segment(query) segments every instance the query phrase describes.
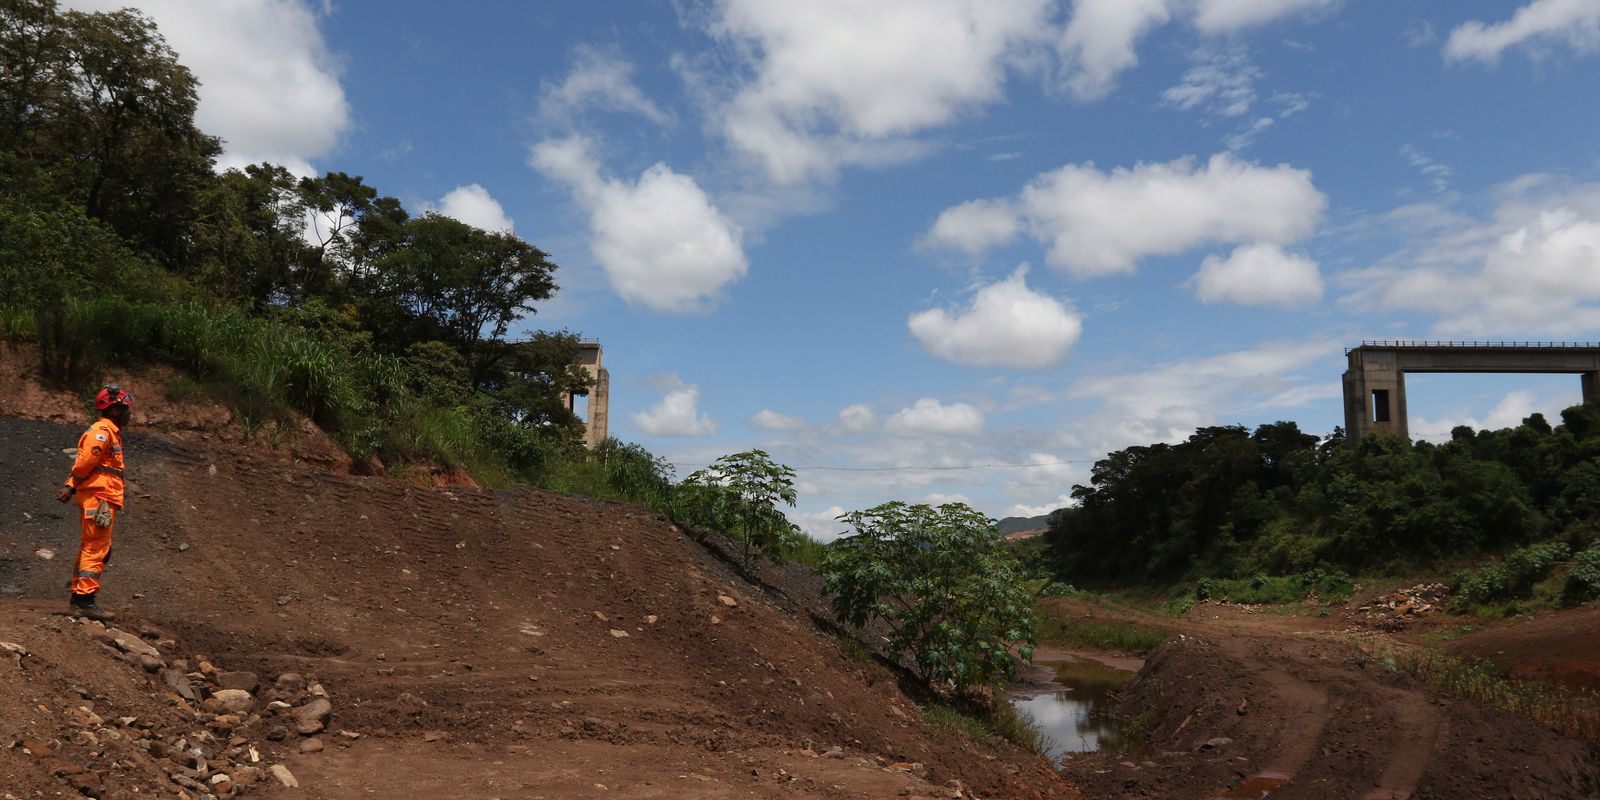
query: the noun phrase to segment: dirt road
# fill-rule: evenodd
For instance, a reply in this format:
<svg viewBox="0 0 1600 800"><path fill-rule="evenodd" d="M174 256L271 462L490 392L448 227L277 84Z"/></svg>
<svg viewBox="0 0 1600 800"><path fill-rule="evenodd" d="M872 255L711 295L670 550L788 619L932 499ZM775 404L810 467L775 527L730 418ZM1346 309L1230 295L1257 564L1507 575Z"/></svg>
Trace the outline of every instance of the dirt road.
<svg viewBox="0 0 1600 800"><path fill-rule="evenodd" d="M1449 699L1352 646L1348 628L1341 620L1256 612L1235 606L1201 604L1180 620L1160 620L1183 634L1151 654L1144 671L1128 687L1120 709L1146 732L1142 752L1100 754L1072 760L1066 772L1091 795L1118 798L1260 798L1355 798L1366 800L1496 798L1591 798L1600 795L1600 764L1595 747L1557 734L1524 718ZM1130 619L1129 611L1061 600L1060 614Z"/></svg>
<svg viewBox="0 0 1600 800"><path fill-rule="evenodd" d="M102 600L123 613L122 628L148 627L193 665L203 660L264 677L297 672L327 688L333 707L322 753L299 754L299 736L271 742L245 722L235 733L263 749L263 762L288 765L303 787L294 791L258 782L253 791L268 797L825 797L950 796L955 784L982 797L1077 797L1044 761L997 740L983 743L928 727L885 669L849 658L808 620L739 578L668 522L640 509L535 491L419 488L401 480L337 475L312 466L259 458L226 443L178 443L134 432L129 438L130 490ZM66 469L73 427L0 418L0 636L32 649L13 693L0 693L0 772L24 793L58 790L66 779L5 744L32 736L61 739L58 757L101 773L145 774L96 753L59 719L87 699L101 718L152 716L161 731L180 724L158 679L112 659L77 627L48 618L53 603L64 603L63 585L76 534L52 491ZM129 687L78 686L49 677L92 660Z"/></svg>

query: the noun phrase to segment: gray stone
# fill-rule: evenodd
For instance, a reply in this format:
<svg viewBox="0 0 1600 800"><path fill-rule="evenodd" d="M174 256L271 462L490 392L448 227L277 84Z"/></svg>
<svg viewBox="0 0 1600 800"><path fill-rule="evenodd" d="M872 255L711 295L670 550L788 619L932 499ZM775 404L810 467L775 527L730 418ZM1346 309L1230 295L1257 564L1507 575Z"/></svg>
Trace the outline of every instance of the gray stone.
<svg viewBox="0 0 1600 800"><path fill-rule="evenodd" d="M310 735L318 733L324 730L332 709L331 703L325 698L319 698L314 699L302 706L295 708L292 713L296 721L296 730L303 735Z"/></svg>
<svg viewBox="0 0 1600 800"><path fill-rule="evenodd" d="M197 701L196 695L190 683L184 674L175 669L169 669L162 672L161 676L164 683L184 699L191 702Z"/></svg>
<svg viewBox="0 0 1600 800"><path fill-rule="evenodd" d="M108 628L103 636L110 641L121 651L135 656L144 655L159 658L160 652L133 634L114 628Z"/></svg>
<svg viewBox="0 0 1600 800"><path fill-rule="evenodd" d="M299 788L299 784L297 780L287 767L281 764L276 764L270 767L270 772L284 787L291 788Z"/></svg>
<svg viewBox="0 0 1600 800"><path fill-rule="evenodd" d="M237 689L219 689L211 695L227 710L241 714L248 713L254 708L255 700L249 692Z"/></svg>

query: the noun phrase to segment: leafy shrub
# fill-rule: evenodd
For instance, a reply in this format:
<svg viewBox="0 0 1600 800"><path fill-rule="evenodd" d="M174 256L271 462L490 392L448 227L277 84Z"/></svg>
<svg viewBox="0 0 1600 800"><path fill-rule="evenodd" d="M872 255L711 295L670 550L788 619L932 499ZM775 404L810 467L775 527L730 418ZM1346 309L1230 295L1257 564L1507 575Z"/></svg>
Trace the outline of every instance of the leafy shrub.
<svg viewBox="0 0 1600 800"><path fill-rule="evenodd" d="M1568 605L1575 605L1593 600L1600 596L1600 542L1596 542L1578 553L1574 558L1563 589L1563 602Z"/></svg>
<svg viewBox="0 0 1600 800"><path fill-rule="evenodd" d="M1452 589L1460 604L1468 606L1488 602L1529 596L1534 585L1550 575L1557 563L1569 557L1571 548L1562 540L1526 546L1515 551L1502 561L1489 563L1474 570L1463 570L1451 578Z"/></svg>
<svg viewBox="0 0 1600 800"><path fill-rule="evenodd" d="M793 469L774 462L765 451L753 450L720 457L709 468L688 475L680 488L675 507L682 521L691 528L720 531L742 543L741 561L746 569L753 569L758 555L778 561L793 547L800 530L782 512L780 505L793 506L796 500Z"/></svg>
<svg viewBox="0 0 1600 800"><path fill-rule="evenodd" d="M876 621L890 628L884 651L896 661L909 657L918 676L932 685L950 683L959 689L984 684L1015 669L1010 646L1024 659L1030 659L1035 639L1033 598L1025 586L1023 568L996 534L993 521L960 503L931 507L894 502L841 516L857 532L833 543L823 561L824 591L830 595L837 618L859 628Z"/></svg>
<svg viewBox="0 0 1600 800"><path fill-rule="evenodd" d="M1195 599L1255 604L1282 604L1293 603L1313 597L1323 602L1339 602L1349 597L1354 591L1353 582L1346 572L1336 569L1327 570L1319 568L1295 574L1278 576L1257 575L1246 579L1203 578L1196 584Z"/></svg>
<svg viewBox="0 0 1600 800"><path fill-rule="evenodd" d="M1050 581L1040 589L1039 595L1043 597L1074 597L1083 595L1084 593L1072 585L1061 581Z"/></svg>

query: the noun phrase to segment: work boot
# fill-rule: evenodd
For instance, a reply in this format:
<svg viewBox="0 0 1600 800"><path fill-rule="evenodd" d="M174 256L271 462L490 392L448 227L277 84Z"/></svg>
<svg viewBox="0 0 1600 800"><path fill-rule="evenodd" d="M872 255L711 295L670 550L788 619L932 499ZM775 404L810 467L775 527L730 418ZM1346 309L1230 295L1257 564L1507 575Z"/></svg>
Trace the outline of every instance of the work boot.
<svg viewBox="0 0 1600 800"><path fill-rule="evenodd" d="M75 618L80 618L103 622L114 619L115 613L99 608L96 603L96 594L72 594L70 604L70 614Z"/></svg>

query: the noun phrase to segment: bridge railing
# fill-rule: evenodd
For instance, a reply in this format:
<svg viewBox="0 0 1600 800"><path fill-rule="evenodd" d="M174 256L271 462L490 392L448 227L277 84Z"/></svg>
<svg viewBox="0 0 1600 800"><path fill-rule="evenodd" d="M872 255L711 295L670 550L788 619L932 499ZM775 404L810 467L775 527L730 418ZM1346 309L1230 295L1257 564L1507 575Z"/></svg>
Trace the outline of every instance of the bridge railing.
<svg viewBox="0 0 1600 800"><path fill-rule="evenodd" d="M1504 348L1527 349L1551 349L1600 348L1600 342L1548 342L1526 341L1434 341L1412 340L1364 340L1360 347L1399 348ZM1346 356L1355 348L1345 348Z"/></svg>

